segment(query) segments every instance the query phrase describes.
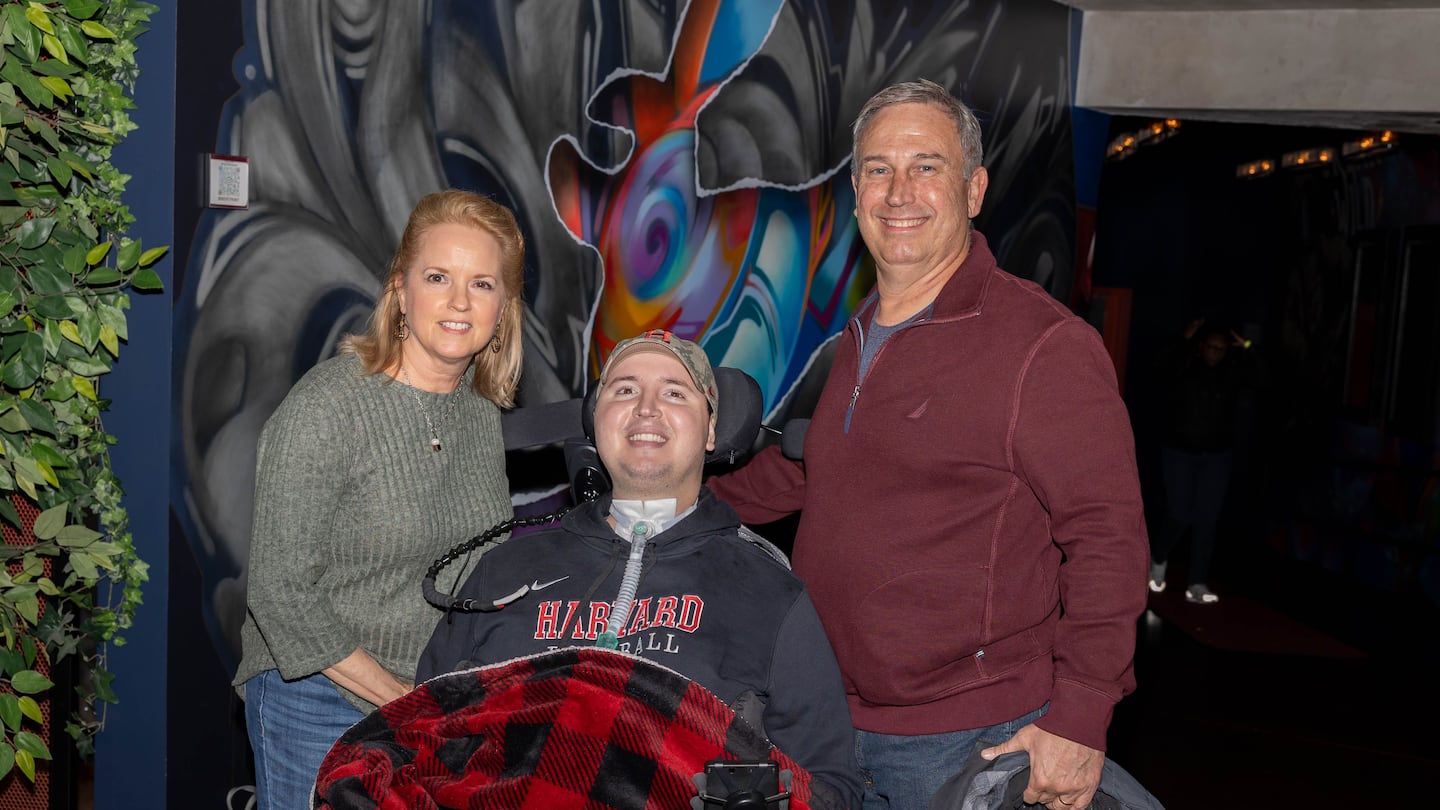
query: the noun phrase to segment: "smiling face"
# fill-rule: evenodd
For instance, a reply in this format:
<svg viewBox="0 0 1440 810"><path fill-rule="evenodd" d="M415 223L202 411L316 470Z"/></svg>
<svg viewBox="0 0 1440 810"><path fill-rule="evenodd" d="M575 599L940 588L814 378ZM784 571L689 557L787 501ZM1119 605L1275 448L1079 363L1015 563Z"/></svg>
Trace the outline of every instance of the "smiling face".
<svg viewBox="0 0 1440 810"><path fill-rule="evenodd" d="M479 351L485 349L494 333L506 298L502 270L501 247L495 238L479 228L460 224L440 224L431 227L421 238L420 246L397 291L399 305L409 325L410 335L401 348L402 365L417 386L428 390L449 391Z"/></svg>
<svg viewBox="0 0 1440 810"><path fill-rule="evenodd" d="M678 510L687 508L699 494L705 453L714 448L714 421L705 397L678 358L666 349L641 345L627 350L608 370L604 385L597 394L594 426L597 450L612 479L616 499L676 498Z"/></svg>
<svg viewBox="0 0 1440 810"><path fill-rule="evenodd" d="M983 166L967 174L959 131L954 120L935 104L901 103L878 110L868 122L856 147L856 173L852 178L856 194L856 213L859 229L883 277L906 283L951 271L959 266L970 248L970 220L980 212L989 178Z"/></svg>

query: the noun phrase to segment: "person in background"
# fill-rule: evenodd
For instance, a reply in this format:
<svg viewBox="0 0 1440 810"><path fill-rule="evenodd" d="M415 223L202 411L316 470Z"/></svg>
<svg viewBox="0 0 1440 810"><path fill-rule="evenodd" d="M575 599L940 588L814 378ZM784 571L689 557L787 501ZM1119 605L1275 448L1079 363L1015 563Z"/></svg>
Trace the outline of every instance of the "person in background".
<svg viewBox="0 0 1440 810"><path fill-rule="evenodd" d="M613 482L612 493L569 510L557 527L520 538L486 554L456 597L489 603L520 593L499 612L453 613L440 620L420 660L419 678L505 661L565 646L596 645L646 657L692 679L721 699L814 777L812 806L824 810L858 807L860 793L844 691L834 655L803 583L792 574L780 552L743 528L734 511L701 486L705 454L714 448L718 398L713 370L701 347L659 329L619 343L607 359L597 384L593 419L595 447Z"/></svg>
<svg viewBox="0 0 1440 810"><path fill-rule="evenodd" d="M1162 470L1165 494L1164 524L1152 542L1149 589L1156 594L1165 591L1169 558L1188 530L1191 536L1185 597L1188 602L1208 605L1220 601L1208 584L1218 524L1230 480L1241 396L1260 385L1261 370L1251 342L1229 328L1197 318L1187 324L1183 338L1166 356L1161 373L1167 387L1165 436L1162 451Z"/></svg>
<svg viewBox="0 0 1440 810"><path fill-rule="evenodd" d="M804 461L786 460L778 446L766 448L741 469L706 482L749 523L767 523L801 510L794 546L794 569L810 589L844 675L865 788L864 807L923 810L940 786L963 769L973 749L987 759L1025 749L1032 767L1023 800L1057 810L1087 807L1099 784L1112 708L1132 687L1136 621L1146 604L1147 544L1131 426L1100 336L1037 285L1005 273L970 220L980 213L988 182L974 113L938 84L922 80L886 87L864 105L854 125L852 172L859 231L876 264L877 284L842 334L804 441Z"/></svg>
<svg viewBox="0 0 1440 810"><path fill-rule="evenodd" d="M511 211L484 196L448 189L422 198L412 211L366 333L345 339L339 355L316 365L298 381L268 421L259 442L243 651L234 682L244 700L247 729L255 757L258 810L309 808L317 771L332 742L370 710L411 690L419 653L434 626L434 612L417 587L432 561L482 527L500 523L512 515L500 424L500 408L511 407L520 373L524 240Z"/></svg>

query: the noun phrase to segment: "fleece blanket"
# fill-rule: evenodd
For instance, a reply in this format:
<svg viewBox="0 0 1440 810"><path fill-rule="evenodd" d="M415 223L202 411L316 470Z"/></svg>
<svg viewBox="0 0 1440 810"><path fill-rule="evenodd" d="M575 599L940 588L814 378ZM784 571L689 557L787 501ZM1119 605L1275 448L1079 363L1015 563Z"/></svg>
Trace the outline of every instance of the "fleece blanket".
<svg viewBox="0 0 1440 810"><path fill-rule="evenodd" d="M694 778L712 758L769 760L792 773L790 808L809 810L811 776L772 745L712 693L676 672L637 656L591 647L561 649L480 668L438 676L368 715L338 740L324 760L316 781L315 808L407 810L470 808L529 810L687 810L697 793Z"/></svg>

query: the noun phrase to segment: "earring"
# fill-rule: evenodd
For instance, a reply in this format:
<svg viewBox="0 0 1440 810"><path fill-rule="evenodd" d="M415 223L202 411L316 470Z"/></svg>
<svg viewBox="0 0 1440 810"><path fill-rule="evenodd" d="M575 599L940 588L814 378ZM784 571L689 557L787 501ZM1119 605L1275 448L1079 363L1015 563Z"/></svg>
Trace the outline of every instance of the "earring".
<svg viewBox="0 0 1440 810"><path fill-rule="evenodd" d="M501 350L501 342L498 335L493 335L491 340L489 343L489 347L492 353L499 353Z"/></svg>
<svg viewBox="0 0 1440 810"><path fill-rule="evenodd" d="M393 332L393 336L396 340L403 341L407 339L409 334L409 327L404 312L401 312Z"/></svg>

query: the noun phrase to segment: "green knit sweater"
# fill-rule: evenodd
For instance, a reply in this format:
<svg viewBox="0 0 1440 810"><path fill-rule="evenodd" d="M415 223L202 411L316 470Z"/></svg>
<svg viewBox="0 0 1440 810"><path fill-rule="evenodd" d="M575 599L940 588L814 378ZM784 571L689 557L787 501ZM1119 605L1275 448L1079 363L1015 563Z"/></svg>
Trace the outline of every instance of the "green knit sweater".
<svg viewBox="0 0 1440 810"><path fill-rule="evenodd" d="M512 516L498 406L472 392L467 382L453 396L423 392L381 374L364 375L358 358L348 353L318 364L299 380L266 424L259 444L247 592L247 615L242 628L242 658L233 683L238 687L261 671L276 669L288 680L320 672L360 648L400 679L412 681L419 655L442 613L423 600L420 586L426 569L446 550ZM443 572L437 585L446 593L470 566L455 565ZM443 449L435 453L417 393L435 424ZM341 688L350 703L366 713L375 707Z"/></svg>

